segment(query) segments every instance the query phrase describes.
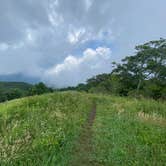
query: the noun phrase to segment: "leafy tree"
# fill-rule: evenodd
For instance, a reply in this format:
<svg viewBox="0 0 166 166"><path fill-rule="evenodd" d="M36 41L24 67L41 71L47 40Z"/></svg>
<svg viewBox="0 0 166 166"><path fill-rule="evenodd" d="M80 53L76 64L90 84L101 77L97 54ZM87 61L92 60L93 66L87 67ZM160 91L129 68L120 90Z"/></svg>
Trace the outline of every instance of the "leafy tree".
<svg viewBox="0 0 166 166"><path fill-rule="evenodd" d="M47 87L45 84L41 83L35 85L31 85L26 83L14 82L0 82L0 102L4 102L5 101L14 99L23 97L31 95L37 95L50 92L53 92L53 89Z"/></svg>
<svg viewBox="0 0 166 166"><path fill-rule="evenodd" d="M29 91L29 95L38 95L46 93L53 92L53 90L52 89L47 87L44 83L41 82L37 84L32 87Z"/></svg>
<svg viewBox="0 0 166 166"><path fill-rule="evenodd" d="M23 92L19 89L15 89L11 90L11 91L6 93L7 99L8 100L10 100L23 97L24 96Z"/></svg>
<svg viewBox="0 0 166 166"><path fill-rule="evenodd" d="M88 89L86 85L86 84L81 83L77 85L79 86L76 87L76 90L81 91L88 91Z"/></svg>
<svg viewBox="0 0 166 166"><path fill-rule="evenodd" d="M24 92L22 90L18 89L11 89L10 91L2 92L0 92L0 102L4 102L5 101L14 99L19 98L25 96Z"/></svg>
<svg viewBox="0 0 166 166"><path fill-rule="evenodd" d="M139 96L152 97L156 99L161 98L166 99L166 40L161 38L160 40L152 41L146 43L135 47L136 49L135 55L126 57L122 59L121 63L113 63L113 69L111 73L107 74L101 74L91 78L87 80L86 84L79 84L76 88L72 87L72 90L80 90L97 93L106 93L119 95L126 96L130 95L135 96ZM70 87L65 89L71 89Z"/></svg>
<svg viewBox="0 0 166 166"><path fill-rule="evenodd" d="M123 82L123 86L124 94L126 94L133 89L137 89L137 93L142 89L144 89L144 84L146 80L153 80L153 84L155 82L160 82L160 84L165 85L166 85L166 41L165 39L161 39L157 41L151 41L142 45L136 46L136 55L134 56L130 56L123 59L121 64L118 64L114 63L114 67L115 67L112 73L113 73L119 76L121 81ZM160 92L161 94L161 89L162 88L158 87L158 92L160 88ZM154 85L159 86L160 86L159 83Z"/></svg>

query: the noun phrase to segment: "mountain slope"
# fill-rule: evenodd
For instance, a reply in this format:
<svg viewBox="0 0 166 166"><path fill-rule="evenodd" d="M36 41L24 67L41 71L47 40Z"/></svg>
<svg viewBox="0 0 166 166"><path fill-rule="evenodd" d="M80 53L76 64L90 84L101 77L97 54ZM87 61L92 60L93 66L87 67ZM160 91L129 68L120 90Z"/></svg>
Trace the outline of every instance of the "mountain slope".
<svg viewBox="0 0 166 166"><path fill-rule="evenodd" d="M32 85L27 83L21 82L0 82L0 92L4 93L5 92L9 92L14 89L18 89L23 91L27 91L28 89L32 87Z"/></svg>

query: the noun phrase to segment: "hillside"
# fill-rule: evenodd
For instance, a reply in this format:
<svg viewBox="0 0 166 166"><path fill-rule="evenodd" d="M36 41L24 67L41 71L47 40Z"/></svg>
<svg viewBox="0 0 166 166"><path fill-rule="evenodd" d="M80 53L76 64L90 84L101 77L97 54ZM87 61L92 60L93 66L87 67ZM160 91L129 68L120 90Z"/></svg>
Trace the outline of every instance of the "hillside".
<svg viewBox="0 0 166 166"><path fill-rule="evenodd" d="M27 91L28 89L32 87L32 85L27 83L21 82L0 82L0 92L6 93L4 92L9 92L14 89L18 89L23 91Z"/></svg>
<svg viewBox="0 0 166 166"><path fill-rule="evenodd" d="M48 87L43 83L41 82L37 84L34 85L22 82L0 82L0 102L10 101L11 100L20 98L28 96L40 95L45 93L49 93L53 92L53 89Z"/></svg>
<svg viewBox="0 0 166 166"><path fill-rule="evenodd" d="M0 82L0 102L2 102L18 98L24 97L28 95L29 91L33 86L30 84L22 82Z"/></svg>
<svg viewBox="0 0 166 166"><path fill-rule="evenodd" d="M10 165L14 166L21 165L32 165L43 166L58 165L62 166L75 165L79 166L84 165L88 166L119 165L164 165L166 161L165 157L166 151L166 103L152 100L137 99L117 97L102 95L94 95L85 93L69 92L63 92L59 93L56 93L19 99L4 103L0 105L0 165Z"/></svg>

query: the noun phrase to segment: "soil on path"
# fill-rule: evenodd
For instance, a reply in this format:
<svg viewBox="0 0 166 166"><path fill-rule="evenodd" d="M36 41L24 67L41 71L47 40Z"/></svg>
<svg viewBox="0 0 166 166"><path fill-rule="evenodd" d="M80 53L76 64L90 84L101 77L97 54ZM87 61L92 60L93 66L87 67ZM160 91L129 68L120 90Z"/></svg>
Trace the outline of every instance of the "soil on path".
<svg viewBox="0 0 166 166"><path fill-rule="evenodd" d="M87 121L83 127L82 130L81 134L77 143L76 144L74 151L74 156L70 164L72 166L88 166L97 165L92 161L91 157L93 149L92 148L92 144L91 140L92 134L92 128L96 115L96 104L94 103L89 114Z"/></svg>

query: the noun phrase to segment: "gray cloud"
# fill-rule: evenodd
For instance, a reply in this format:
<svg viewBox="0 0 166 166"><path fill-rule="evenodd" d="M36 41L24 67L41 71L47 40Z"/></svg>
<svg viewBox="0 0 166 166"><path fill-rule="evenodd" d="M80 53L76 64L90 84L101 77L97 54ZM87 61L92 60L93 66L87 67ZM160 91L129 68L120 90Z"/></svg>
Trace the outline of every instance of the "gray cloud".
<svg viewBox="0 0 166 166"><path fill-rule="evenodd" d="M110 60L111 56L111 51L109 48L103 47L99 47L94 50L89 48L84 51L82 56L80 57L76 57L72 55L70 55L64 59L64 61L60 64L56 65L45 72L44 76L43 77L43 81L52 86L61 87L65 87L69 85L72 86L76 86L77 84L82 82L82 83L86 81L85 78L88 78L94 76L99 73L101 73L110 72L111 70Z"/></svg>
<svg viewBox="0 0 166 166"><path fill-rule="evenodd" d="M164 0L127 0L123 1L117 0L66 0L6 0L1 2L0 9L0 74L24 73L25 74L42 77L42 75L59 64L63 64L69 55L77 55L76 58L81 58L83 55L83 51L89 48L96 49L96 47L109 47L112 51L110 61L118 60L127 55L132 53L135 45L150 40L162 37L166 37L166 23L165 19L166 15L166 9L165 11L166 1ZM81 75L76 82L85 80L94 73L90 71L88 72L92 74ZM58 77L52 74L44 81L49 82L48 78L59 84L59 83L54 80ZM100 68L97 73L103 72L103 68ZM69 79L64 81L72 84ZM65 69L64 72L69 73ZM62 81L59 82L63 85Z"/></svg>

